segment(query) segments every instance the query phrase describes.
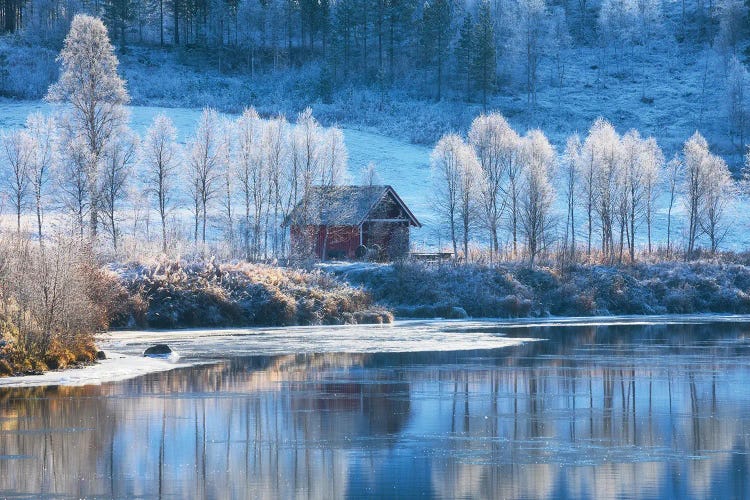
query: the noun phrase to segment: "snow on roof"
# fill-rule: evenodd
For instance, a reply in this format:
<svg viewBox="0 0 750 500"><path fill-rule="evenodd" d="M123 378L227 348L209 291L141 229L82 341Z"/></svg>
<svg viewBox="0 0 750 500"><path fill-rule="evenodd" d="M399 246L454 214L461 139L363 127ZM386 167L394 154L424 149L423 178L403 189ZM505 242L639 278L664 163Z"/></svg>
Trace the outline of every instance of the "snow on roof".
<svg viewBox="0 0 750 500"><path fill-rule="evenodd" d="M373 210L387 195L391 194L393 199L403 210L410 224L421 228L420 223L396 193L390 185L372 185L360 186L348 185L346 186L313 186L285 220L284 225L294 224L315 225L330 225L354 226L362 224L368 217Z"/></svg>

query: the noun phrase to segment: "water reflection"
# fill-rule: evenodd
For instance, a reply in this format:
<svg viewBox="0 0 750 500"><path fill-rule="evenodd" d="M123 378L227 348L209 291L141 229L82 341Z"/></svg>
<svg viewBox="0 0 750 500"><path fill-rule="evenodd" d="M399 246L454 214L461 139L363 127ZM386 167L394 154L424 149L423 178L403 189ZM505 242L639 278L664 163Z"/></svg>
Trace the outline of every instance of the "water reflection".
<svg viewBox="0 0 750 500"><path fill-rule="evenodd" d="M559 327L502 329L503 335L549 339L492 351L392 354L331 354L237 358L220 364L183 369L104 386L0 390L0 495L239 498L396 496L467 497L748 497L750 418L750 347L745 324Z"/></svg>

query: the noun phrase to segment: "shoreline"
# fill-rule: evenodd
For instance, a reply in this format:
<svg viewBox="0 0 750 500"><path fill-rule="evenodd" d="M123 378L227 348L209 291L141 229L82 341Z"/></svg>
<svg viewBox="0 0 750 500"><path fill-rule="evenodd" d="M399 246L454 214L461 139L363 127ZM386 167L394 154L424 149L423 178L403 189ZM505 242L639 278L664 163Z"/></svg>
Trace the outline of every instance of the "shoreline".
<svg viewBox="0 0 750 500"><path fill-rule="evenodd" d="M16 388L50 386L64 386L71 387L91 385L100 385L105 383L122 381L153 373L161 372L188 366L188 364L178 362L174 363L164 359L132 356L104 350L108 358L85 366L50 371L37 375L28 375L0 377L0 390Z"/></svg>
<svg viewBox="0 0 750 500"><path fill-rule="evenodd" d="M398 319L392 324L374 326L354 325L306 326L275 328L262 327L170 330L133 330L113 331L97 336L98 343L113 344L116 349L103 348L108 358L87 366L47 372L43 374L0 378L0 390L29 387L98 385L127 380L150 374L208 363L219 362L236 357L285 355L345 352L359 352L363 354L475 350L505 348L540 339L536 337L522 338L510 338L494 333L461 332L467 328L495 327L512 329L525 328L639 325L734 323L750 323L750 314L707 314L678 315L626 315L610 316L526 318L518 319L496 318L475 318L467 320L445 319ZM246 351L228 349L213 357L203 359L192 356L189 361L152 358L134 354L144 345L164 342L201 352L216 353L211 347L226 346L227 339L239 339L249 344ZM405 340L398 336L400 328L409 328L418 332L417 338ZM314 344L301 347L296 344L303 336L311 339ZM370 335L362 340L362 330Z"/></svg>

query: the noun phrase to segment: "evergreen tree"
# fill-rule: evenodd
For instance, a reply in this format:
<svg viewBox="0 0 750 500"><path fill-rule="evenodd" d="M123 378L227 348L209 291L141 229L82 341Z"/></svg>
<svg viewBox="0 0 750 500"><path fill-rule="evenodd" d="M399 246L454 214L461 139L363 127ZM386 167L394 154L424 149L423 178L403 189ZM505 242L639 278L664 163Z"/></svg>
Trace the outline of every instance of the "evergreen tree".
<svg viewBox="0 0 750 500"><path fill-rule="evenodd" d="M471 88L475 47L474 38L474 24L470 13L467 13L464 17L462 25L460 29L459 39L455 51L455 56L457 64L457 76L461 79L465 80L466 100L470 100L471 96Z"/></svg>
<svg viewBox="0 0 750 500"><path fill-rule="evenodd" d="M24 0L3 0L0 3L0 15L2 18L2 29L4 33L15 33L21 26L22 14L24 10Z"/></svg>
<svg viewBox="0 0 750 500"><path fill-rule="evenodd" d="M436 99L440 100L442 96L443 68L448 55L449 47L451 40L451 22L453 10L453 4L451 0L431 0L424 4L422 22L422 46L426 65L434 67L436 80L437 92Z"/></svg>
<svg viewBox="0 0 750 500"><path fill-rule="evenodd" d="M314 47L316 37L320 34L324 45L329 26L330 4L329 0L299 0L299 8L301 21L302 37L307 39L307 44L311 55Z"/></svg>
<svg viewBox="0 0 750 500"><path fill-rule="evenodd" d="M137 6L135 0L108 0L104 5L103 19L113 36L117 36L119 40L120 48L124 48L126 43L126 32L129 25L135 18L135 14Z"/></svg>
<svg viewBox="0 0 750 500"><path fill-rule="evenodd" d="M482 93L482 101L484 109L486 110L488 93L492 91L494 87L496 70L496 62L495 58L496 54L494 28L490 8L489 0L483 0L479 8L477 24L474 28L474 45L472 67L473 77Z"/></svg>
<svg viewBox="0 0 750 500"><path fill-rule="evenodd" d="M387 17L389 46L388 51L389 76L392 83L395 78L396 47L401 47L404 43L409 41L409 37L412 32L413 18L417 0L387 0L386 13Z"/></svg>
<svg viewBox="0 0 750 500"><path fill-rule="evenodd" d="M180 23L182 19L181 17L184 9L183 5L183 0L167 0L167 5L171 12L173 24L173 43L175 46L180 45L180 31L181 27Z"/></svg>

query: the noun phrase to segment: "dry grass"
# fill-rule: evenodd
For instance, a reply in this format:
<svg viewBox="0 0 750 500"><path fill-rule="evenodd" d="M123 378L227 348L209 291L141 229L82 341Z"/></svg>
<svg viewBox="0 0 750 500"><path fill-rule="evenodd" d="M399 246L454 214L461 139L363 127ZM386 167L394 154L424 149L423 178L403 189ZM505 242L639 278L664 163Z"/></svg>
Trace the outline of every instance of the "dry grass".
<svg viewBox="0 0 750 500"><path fill-rule="evenodd" d="M133 263L113 268L129 293L130 314L126 317L119 315L112 325L123 327L179 328L192 327L314 325L390 321L393 317L384 309L374 306L370 294L361 289L353 287L325 273L246 263L219 264L211 260L203 262L187 262L170 260L148 264Z"/></svg>

